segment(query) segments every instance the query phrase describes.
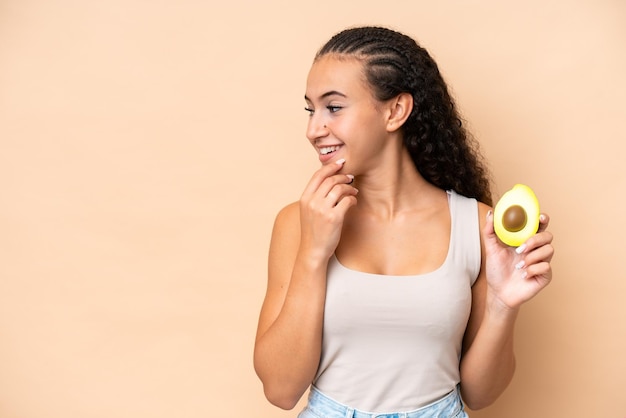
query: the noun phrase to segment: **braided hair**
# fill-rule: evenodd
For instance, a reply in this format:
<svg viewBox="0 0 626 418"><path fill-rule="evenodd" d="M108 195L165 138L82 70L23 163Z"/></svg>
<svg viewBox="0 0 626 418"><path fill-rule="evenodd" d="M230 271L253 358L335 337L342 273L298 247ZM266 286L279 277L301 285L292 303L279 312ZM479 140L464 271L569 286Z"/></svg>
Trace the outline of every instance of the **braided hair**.
<svg viewBox="0 0 626 418"><path fill-rule="evenodd" d="M331 38L315 55L316 60L325 55L332 54L357 58L363 62L367 81L372 88L375 97L381 101L386 101L402 93L410 93L413 98L413 109L402 128L404 143L418 171L427 181L444 190L451 189L464 196L471 197L488 204L492 204L489 176L476 142L467 132L437 65L428 52L413 39L399 32L384 27L357 27L344 30Z"/></svg>

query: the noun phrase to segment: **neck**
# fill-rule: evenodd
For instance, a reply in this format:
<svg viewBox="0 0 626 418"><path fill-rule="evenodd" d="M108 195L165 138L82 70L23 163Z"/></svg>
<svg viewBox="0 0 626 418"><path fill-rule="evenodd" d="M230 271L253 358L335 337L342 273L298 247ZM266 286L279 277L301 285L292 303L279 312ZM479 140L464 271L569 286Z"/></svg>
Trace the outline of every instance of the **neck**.
<svg viewBox="0 0 626 418"><path fill-rule="evenodd" d="M356 186L359 190L357 210L369 213L377 217L389 220L409 211L421 210L425 207L432 207L431 202L442 195L442 190L427 182L419 173L406 149L402 148L398 150L396 155L370 171L356 178Z"/></svg>

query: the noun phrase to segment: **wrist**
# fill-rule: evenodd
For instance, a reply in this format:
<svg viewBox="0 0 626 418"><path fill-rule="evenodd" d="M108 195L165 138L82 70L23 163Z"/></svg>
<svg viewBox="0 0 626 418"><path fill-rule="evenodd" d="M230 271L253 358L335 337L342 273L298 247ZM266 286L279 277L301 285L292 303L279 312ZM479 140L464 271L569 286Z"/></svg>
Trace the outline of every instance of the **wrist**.
<svg viewBox="0 0 626 418"><path fill-rule="evenodd" d="M512 307L507 304L496 294L490 289L487 293L486 304L486 314L493 318L508 322L509 321L515 321L519 313L520 307Z"/></svg>
<svg viewBox="0 0 626 418"><path fill-rule="evenodd" d="M325 271L328 265L329 260L330 256L321 251L312 250L301 247L298 252L296 257L295 264L311 272L320 271L320 270Z"/></svg>
<svg viewBox="0 0 626 418"><path fill-rule="evenodd" d="M301 241L297 254L297 259L302 261L311 266L317 266L322 265L326 266L329 260L334 253L334 249L332 250Z"/></svg>

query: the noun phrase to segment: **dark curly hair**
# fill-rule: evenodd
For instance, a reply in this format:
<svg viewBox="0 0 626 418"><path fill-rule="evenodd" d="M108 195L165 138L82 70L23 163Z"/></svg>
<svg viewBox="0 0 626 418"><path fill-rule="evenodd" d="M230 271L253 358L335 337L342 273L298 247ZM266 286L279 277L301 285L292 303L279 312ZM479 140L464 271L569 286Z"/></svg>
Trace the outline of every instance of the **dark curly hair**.
<svg viewBox="0 0 626 418"><path fill-rule="evenodd" d="M425 49L409 36L387 28L370 26L345 29L334 36L316 53L315 60L327 54L336 54L354 57L364 62L365 76L377 99L383 101L390 99L401 93L410 93L413 98L413 110L403 127L403 140L419 172L427 181L444 190L451 189L464 196L471 197L488 204L492 204L489 175L477 144L467 131L436 63Z"/></svg>

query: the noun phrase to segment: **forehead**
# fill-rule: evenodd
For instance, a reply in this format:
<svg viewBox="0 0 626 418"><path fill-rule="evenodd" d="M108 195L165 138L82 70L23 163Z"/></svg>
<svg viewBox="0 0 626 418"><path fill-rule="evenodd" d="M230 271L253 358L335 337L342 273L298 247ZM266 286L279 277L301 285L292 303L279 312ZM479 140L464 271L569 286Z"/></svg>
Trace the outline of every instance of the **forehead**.
<svg viewBox="0 0 626 418"><path fill-rule="evenodd" d="M307 80L306 95L309 99L313 100L322 96L330 91L336 91L348 96L354 96L368 94L369 90L366 81L362 62L358 59L349 57L332 55L328 54L321 57L314 62L309 72Z"/></svg>

